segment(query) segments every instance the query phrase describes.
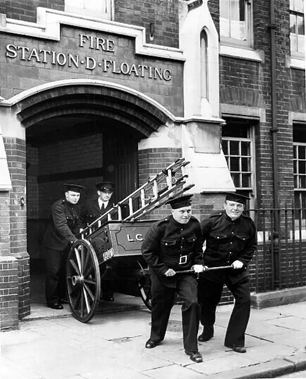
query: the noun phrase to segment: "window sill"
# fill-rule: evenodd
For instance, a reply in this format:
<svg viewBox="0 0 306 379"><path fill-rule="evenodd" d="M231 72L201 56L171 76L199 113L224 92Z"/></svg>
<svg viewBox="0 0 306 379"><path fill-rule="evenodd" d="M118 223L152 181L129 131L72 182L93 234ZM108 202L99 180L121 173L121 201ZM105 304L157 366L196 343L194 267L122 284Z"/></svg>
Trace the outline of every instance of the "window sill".
<svg viewBox="0 0 306 379"><path fill-rule="evenodd" d="M305 70L306 68L306 64L305 59L299 58L293 56L289 56L291 57L288 57L288 66L291 68L300 69Z"/></svg>
<svg viewBox="0 0 306 379"><path fill-rule="evenodd" d="M244 48L237 46L220 45L220 52L219 52L221 56L226 56L247 60L258 62L263 62L264 60L264 52L260 50L256 50Z"/></svg>

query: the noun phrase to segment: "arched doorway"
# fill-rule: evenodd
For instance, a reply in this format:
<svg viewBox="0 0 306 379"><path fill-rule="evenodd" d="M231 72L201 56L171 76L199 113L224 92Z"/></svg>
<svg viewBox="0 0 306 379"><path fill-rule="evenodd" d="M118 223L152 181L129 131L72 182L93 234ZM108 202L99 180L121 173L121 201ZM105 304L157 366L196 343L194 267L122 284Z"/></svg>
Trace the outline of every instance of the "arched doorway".
<svg viewBox="0 0 306 379"><path fill-rule="evenodd" d="M63 184L68 181L84 185L86 190L80 203L96 195L95 183L101 180L111 180L117 184L113 199L116 203L138 187L138 142L157 130L169 120L169 115L155 103L144 96L121 86L116 86L100 82L88 83L65 81L31 94L18 104L18 118L26 129L27 193L27 250L30 256L32 300L44 303L43 279L44 275L44 253L42 247L43 238L50 213L51 204L63 196ZM38 287L40 293L36 293Z"/></svg>

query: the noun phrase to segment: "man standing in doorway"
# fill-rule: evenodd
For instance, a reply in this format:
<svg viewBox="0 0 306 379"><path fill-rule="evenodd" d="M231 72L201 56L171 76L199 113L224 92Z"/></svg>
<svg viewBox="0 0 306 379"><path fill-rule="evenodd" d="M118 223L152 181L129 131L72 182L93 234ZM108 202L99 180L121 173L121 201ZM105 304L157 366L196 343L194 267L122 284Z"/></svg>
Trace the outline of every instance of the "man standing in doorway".
<svg viewBox="0 0 306 379"><path fill-rule="evenodd" d="M203 333L198 338L200 342L205 342L211 339L214 334L214 328L216 307L220 301L224 283L229 288L235 299L234 307L228 325L224 345L239 353L245 353L245 335L250 313L250 295L248 266L257 247L257 234L255 225L250 217L243 215L247 197L235 193L231 193L226 195L224 206L224 211L214 215L211 215L208 219L201 222L201 227L204 240L206 247L204 253L204 265L208 267L227 266L232 266L228 269L223 269L205 272L200 278L198 286L198 300L201 306L201 322L204 327Z"/></svg>
<svg viewBox="0 0 306 379"><path fill-rule="evenodd" d="M152 305L150 338L146 343L145 347L150 349L155 347L162 342L165 336L171 310L174 302L176 292L182 301L182 315L183 341L185 352L196 363L202 362L202 357L198 350L197 335L199 323L200 309L197 299L197 283L196 276L191 273L179 273L179 271L193 270L196 274L204 270L202 264L202 239L200 225L197 219L191 215L191 195L185 195L168 201L172 209L172 215L165 218L153 224L144 239L141 250L143 256L149 267L151 279Z"/></svg>
<svg viewBox="0 0 306 379"><path fill-rule="evenodd" d="M96 184L97 191L98 197L93 200L89 201L86 206L86 214L85 219L88 225L89 225L98 218L102 216L114 206L114 205L111 201L115 186L113 182L104 181ZM114 301L114 288L113 284L111 280L104 280L101 285L102 291L102 299L106 301ZM101 219L107 221L107 217Z"/></svg>
<svg viewBox="0 0 306 379"><path fill-rule="evenodd" d="M112 196L114 191L115 185L113 182L104 181L96 184L97 191L98 197L93 200L88 201L86 208L86 220L87 224L91 224L91 223L111 209L115 205L111 201Z"/></svg>
<svg viewBox="0 0 306 379"><path fill-rule="evenodd" d="M53 309L63 309L62 302L67 302L65 270L67 256L73 242L77 241L77 236L82 229L83 225L81 218L81 212L80 208L77 204L80 198L80 194L84 187L76 184L65 184L65 198L57 201L52 205L50 221L46 232L43 245L45 249L46 263L46 280L45 289L47 306Z"/></svg>

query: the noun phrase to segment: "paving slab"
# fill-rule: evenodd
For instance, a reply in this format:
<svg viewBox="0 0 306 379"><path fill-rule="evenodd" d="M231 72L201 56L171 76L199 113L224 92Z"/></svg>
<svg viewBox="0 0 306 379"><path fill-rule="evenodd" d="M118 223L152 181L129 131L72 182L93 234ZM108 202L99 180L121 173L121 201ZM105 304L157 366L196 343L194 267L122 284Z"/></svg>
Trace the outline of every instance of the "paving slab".
<svg viewBox="0 0 306 379"><path fill-rule="evenodd" d="M224 346L224 338L231 311L232 305L219 306L217 310L215 332L214 338L206 343L199 343L199 350L203 356L203 362L199 364L193 363L183 350L181 315L180 304L173 307L165 340L155 349L145 349L144 345L150 334L150 313L142 303L141 299L119 294L114 303L99 304L99 311L89 323L82 323L74 319L68 306L62 311L54 311L38 303L29 317L20 323L20 329L0 333L1 358L0 367L0 377L6 379L130 379L174 379L178 378L191 379L203 378L218 379L233 379L270 378L306 368L306 302L252 310L246 337L247 354L238 354Z"/></svg>

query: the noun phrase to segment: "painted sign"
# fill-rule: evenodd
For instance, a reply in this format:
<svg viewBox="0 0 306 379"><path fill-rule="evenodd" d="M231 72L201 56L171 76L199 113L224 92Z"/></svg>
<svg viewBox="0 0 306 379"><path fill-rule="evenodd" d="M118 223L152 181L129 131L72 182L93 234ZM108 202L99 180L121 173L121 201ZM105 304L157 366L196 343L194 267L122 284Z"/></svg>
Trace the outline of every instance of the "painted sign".
<svg viewBox="0 0 306 379"><path fill-rule="evenodd" d="M58 66L66 68L78 68L83 67L87 70L92 71L100 70L100 72L109 73L116 75L121 75L139 77L154 80L164 81L168 82L172 80L172 74L170 69L153 66L146 64L133 63L125 61L119 61L111 57L115 53L116 47L115 40L111 39L98 37L94 35L79 34L78 47L81 49L102 53L100 57L85 54L81 54L81 52L75 53L60 52L55 50L31 47L21 45L17 45L12 43L6 45L6 58L13 60L28 61L33 61L41 64Z"/></svg>

